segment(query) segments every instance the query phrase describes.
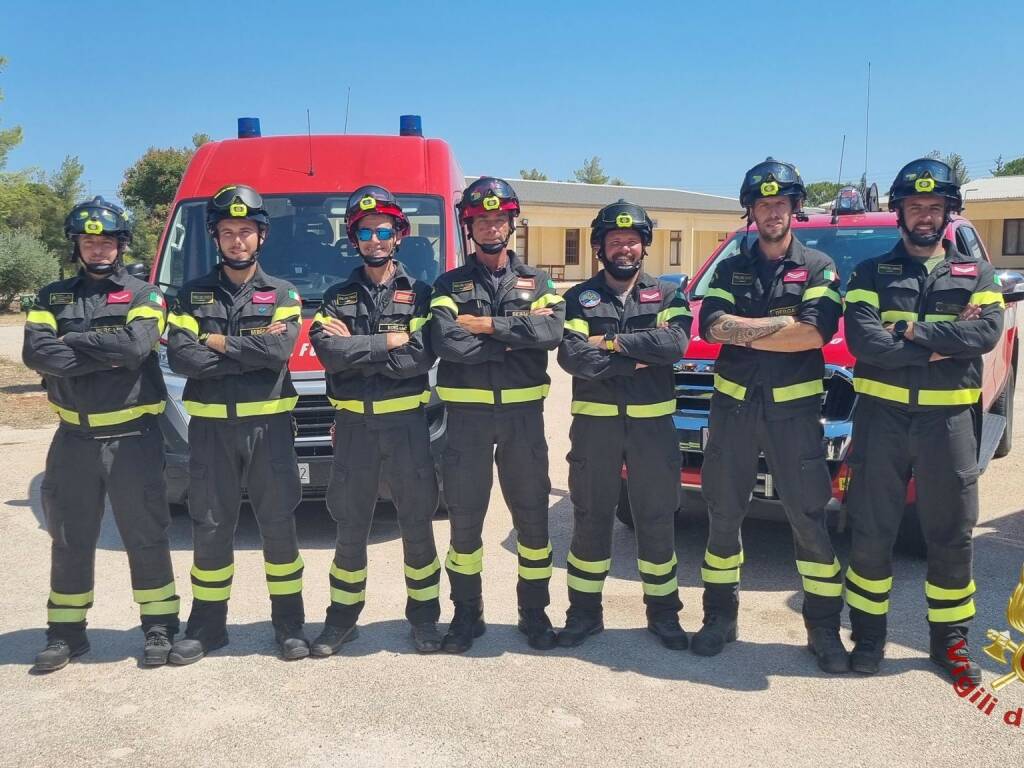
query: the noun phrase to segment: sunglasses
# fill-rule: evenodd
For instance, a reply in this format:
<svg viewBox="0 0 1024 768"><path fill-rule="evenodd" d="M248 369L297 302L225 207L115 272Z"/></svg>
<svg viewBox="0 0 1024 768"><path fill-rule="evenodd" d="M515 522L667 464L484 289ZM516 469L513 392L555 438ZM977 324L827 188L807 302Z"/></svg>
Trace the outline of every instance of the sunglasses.
<svg viewBox="0 0 1024 768"><path fill-rule="evenodd" d="M359 241L364 242L369 242L375 233L379 241L390 241L394 236L396 231L392 228L382 227L374 229L364 227L356 230L356 234Z"/></svg>

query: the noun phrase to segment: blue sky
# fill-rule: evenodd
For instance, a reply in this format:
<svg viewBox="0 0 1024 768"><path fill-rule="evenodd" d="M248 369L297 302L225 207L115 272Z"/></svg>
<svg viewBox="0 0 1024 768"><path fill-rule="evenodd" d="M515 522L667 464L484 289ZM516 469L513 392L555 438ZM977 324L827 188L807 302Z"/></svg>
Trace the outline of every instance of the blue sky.
<svg viewBox="0 0 1024 768"><path fill-rule="evenodd" d="M994 156L1024 156L1024 59L1021 55L1024 4L1007 2L789 3L574 2L448 3L263 2L215 3L180 0L174 3L24 2L4 8L0 52L10 60L0 80L6 99L0 106L0 127L21 124L26 140L9 158L8 170L33 166L52 171L67 153L80 156L91 192L115 196L124 170L150 146L183 146L196 131L231 138L239 115L261 116L264 134L304 133L307 106L316 133L342 132L347 88L351 87L350 133L395 133L400 113L421 113L426 134L449 140L466 172L517 177L520 168L538 167L554 179L567 179L588 155L600 155L606 171L636 185L674 187L735 196L744 170L769 154L797 163L807 181L836 178L843 133L847 138L844 176L857 179L864 167L866 67L873 63L868 176L884 189L902 163L934 148L962 154L973 177L988 176Z"/></svg>

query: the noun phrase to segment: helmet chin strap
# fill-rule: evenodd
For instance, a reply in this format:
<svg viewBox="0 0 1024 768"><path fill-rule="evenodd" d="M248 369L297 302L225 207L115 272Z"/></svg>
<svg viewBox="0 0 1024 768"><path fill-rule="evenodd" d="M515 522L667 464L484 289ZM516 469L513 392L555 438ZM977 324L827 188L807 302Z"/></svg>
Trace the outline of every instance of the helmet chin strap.
<svg viewBox="0 0 1024 768"><path fill-rule="evenodd" d="M73 249L71 260L73 262L78 260L87 273L97 276L106 276L120 270L123 267L122 258L124 247L119 241L116 258L111 262L102 264L91 264L81 257L81 253L76 240Z"/></svg>
<svg viewBox="0 0 1024 768"><path fill-rule="evenodd" d="M608 260L603 245L598 249L598 259L603 263L604 267L613 278L625 281L633 278L641 269L643 260L647 254L646 249L642 250L641 258L634 263L628 266L620 265L613 260Z"/></svg>
<svg viewBox="0 0 1024 768"><path fill-rule="evenodd" d="M398 250L398 246L394 245L386 255L382 256L367 256L360 251L360 256L366 266L377 268L385 265L394 258Z"/></svg>
<svg viewBox="0 0 1024 768"><path fill-rule="evenodd" d="M468 233L469 239L475 243L485 254L492 255L497 255L507 248L512 236L516 232L514 220L510 215L509 220L510 227L508 235L499 243L493 243L485 244L475 240L472 234L472 226L471 221L468 229Z"/></svg>
<svg viewBox="0 0 1024 768"><path fill-rule="evenodd" d="M248 269L257 262L264 240L264 236L261 231L258 240L258 244L257 248L248 259L242 260L231 259L221 250L218 236L214 237L216 247L222 264L231 269L240 271Z"/></svg>
<svg viewBox="0 0 1024 768"><path fill-rule="evenodd" d="M902 206L900 206L897 211L898 226L905 232L912 243L919 247L928 247L933 246L940 242L947 226L950 220L949 210L948 205L944 210L943 222L940 228L930 235L921 235L916 233L907 227L903 214Z"/></svg>

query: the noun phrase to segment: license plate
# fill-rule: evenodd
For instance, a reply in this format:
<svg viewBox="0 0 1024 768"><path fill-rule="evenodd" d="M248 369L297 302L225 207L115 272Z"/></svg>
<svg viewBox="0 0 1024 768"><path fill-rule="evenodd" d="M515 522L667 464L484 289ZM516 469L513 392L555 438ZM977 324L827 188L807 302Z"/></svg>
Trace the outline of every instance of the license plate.
<svg viewBox="0 0 1024 768"><path fill-rule="evenodd" d="M310 465L307 463L298 463L298 467L300 479L300 484L310 484Z"/></svg>
<svg viewBox="0 0 1024 768"><path fill-rule="evenodd" d="M709 427L702 427L701 436L701 448L702 452L705 451L709 440Z"/></svg>

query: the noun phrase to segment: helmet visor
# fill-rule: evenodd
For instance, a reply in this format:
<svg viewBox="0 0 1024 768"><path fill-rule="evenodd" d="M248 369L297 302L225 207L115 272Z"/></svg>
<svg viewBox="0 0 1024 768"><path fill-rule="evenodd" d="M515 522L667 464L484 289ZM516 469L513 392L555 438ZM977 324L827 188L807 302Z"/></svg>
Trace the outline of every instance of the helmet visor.
<svg viewBox="0 0 1024 768"><path fill-rule="evenodd" d="M95 235L112 234L125 231L125 225L123 219L112 211L104 208L96 207L90 207L79 210L73 218L71 229L74 234L91 234Z"/></svg>
<svg viewBox="0 0 1024 768"><path fill-rule="evenodd" d="M261 210L263 206L263 200L255 191L247 187L228 186L218 191L212 199L212 205L215 209L227 212L231 217L246 218L251 210Z"/></svg>
<svg viewBox="0 0 1024 768"><path fill-rule="evenodd" d="M897 182L901 186L911 186L918 192L927 193L933 191L936 183L941 184L955 184L949 166L940 161L928 159L922 159L911 164L902 170Z"/></svg>

